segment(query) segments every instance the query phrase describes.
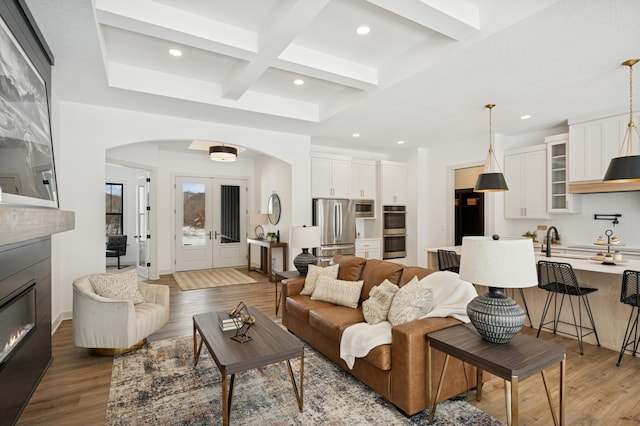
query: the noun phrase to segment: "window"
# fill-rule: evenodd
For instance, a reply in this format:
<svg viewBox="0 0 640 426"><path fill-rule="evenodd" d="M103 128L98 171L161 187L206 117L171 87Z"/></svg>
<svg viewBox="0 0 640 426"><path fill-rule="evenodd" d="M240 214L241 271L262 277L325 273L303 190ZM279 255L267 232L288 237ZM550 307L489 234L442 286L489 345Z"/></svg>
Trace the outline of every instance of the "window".
<svg viewBox="0 0 640 426"><path fill-rule="evenodd" d="M106 194L105 192L106 200L106 235L123 235L123 184L110 183L106 183Z"/></svg>

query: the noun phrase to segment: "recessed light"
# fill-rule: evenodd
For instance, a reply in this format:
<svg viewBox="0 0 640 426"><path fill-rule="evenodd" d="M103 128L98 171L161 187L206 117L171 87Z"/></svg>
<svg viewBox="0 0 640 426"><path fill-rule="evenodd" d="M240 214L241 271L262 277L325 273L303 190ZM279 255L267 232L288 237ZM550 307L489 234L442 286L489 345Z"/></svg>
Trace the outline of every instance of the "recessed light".
<svg viewBox="0 0 640 426"><path fill-rule="evenodd" d="M169 49L169 54L173 56L178 57L182 56L182 51L178 50L179 49L171 48L173 49Z"/></svg>
<svg viewBox="0 0 640 426"><path fill-rule="evenodd" d="M401 145L405 143L405 141L403 140L398 140L397 143L399 145Z"/></svg>
<svg viewBox="0 0 640 426"><path fill-rule="evenodd" d="M357 34L361 35L365 35L369 34L370 30L371 29L367 26L361 26L356 29Z"/></svg>
<svg viewBox="0 0 640 426"><path fill-rule="evenodd" d="M294 79L294 84L300 86L301 86L305 84L305 81L301 79L296 79L295 81Z"/></svg>
<svg viewBox="0 0 640 426"><path fill-rule="evenodd" d="M531 115L523 115L519 118L522 120L526 120L531 118Z"/></svg>
<svg viewBox="0 0 640 426"><path fill-rule="evenodd" d="M356 138L360 137L360 133L354 133L351 135L355 138Z"/></svg>

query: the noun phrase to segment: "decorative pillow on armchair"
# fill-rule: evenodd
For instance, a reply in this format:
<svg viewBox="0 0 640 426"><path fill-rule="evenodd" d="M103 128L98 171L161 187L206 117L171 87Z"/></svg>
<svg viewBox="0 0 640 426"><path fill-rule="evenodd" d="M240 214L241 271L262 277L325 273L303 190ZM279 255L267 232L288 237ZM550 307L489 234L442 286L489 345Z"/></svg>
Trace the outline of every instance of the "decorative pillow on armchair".
<svg viewBox="0 0 640 426"><path fill-rule="evenodd" d="M138 279L136 269L124 273L95 275L89 278L95 292L100 296L107 298L116 300L131 301L135 304L143 303L145 300L138 288Z"/></svg>
<svg viewBox="0 0 640 426"><path fill-rule="evenodd" d="M387 320L389 311L394 297L399 290L399 287L388 280L384 280L381 284L372 288L369 294L369 298L362 303L364 319L368 324L375 324Z"/></svg>
<svg viewBox="0 0 640 426"><path fill-rule="evenodd" d="M433 307L432 302L433 298L431 289L426 288L415 276L411 281L399 289L392 301L388 316L388 320L393 326L419 319L431 311Z"/></svg>
<svg viewBox="0 0 640 426"><path fill-rule="evenodd" d="M325 267L321 267L316 265L309 265L308 272L306 276L303 290L299 293L302 295L312 295L316 287L318 280L321 276L327 276L333 279L337 278L339 270L339 264L329 266Z"/></svg>
<svg viewBox="0 0 640 426"><path fill-rule="evenodd" d="M311 297L312 300L318 300L336 304L352 308L357 308L361 291L364 281L347 281L334 279L327 276L321 276L318 280L316 287Z"/></svg>

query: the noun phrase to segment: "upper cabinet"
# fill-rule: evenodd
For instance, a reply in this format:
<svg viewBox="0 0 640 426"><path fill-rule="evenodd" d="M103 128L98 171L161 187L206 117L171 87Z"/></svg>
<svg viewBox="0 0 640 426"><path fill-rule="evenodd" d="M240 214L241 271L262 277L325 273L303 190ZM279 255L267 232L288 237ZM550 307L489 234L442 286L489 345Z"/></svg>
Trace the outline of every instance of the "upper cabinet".
<svg viewBox="0 0 640 426"><path fill-rule="evenodd" d="M630 118L627 114L613 117L570 125L569 137L570 141L569 148L569 182L601 181L612 158L619 156L619 150ZM634 121L638 122L638 117L634 117Z"/></svg>
<svg viewBox="0 0 640 426"><path fill-rule="evenodd" d="M351 195L349 182L351 178L351 163L350 158L341 156L324 154L323 155L313 154L311 160L311 174L312 198L350 198Z"/></svg>
<svg viewBox="0 0 640 426"><path fill-rule="evenodd" d="M580 199L578 195L570 194L568 190L569 143L569 133L564 133L558 135L550 136L545 138L547 157L547 174L546 178L547 186L547 207L549 213L576 213L580 211Z"/></svg>
<svg viewBox="0 0 640 426"><path fill-rule="evenodd" d="M390 161L379 161L379 172L381 196L381 201L382 205L407 205L408 193L407 188L408 180L407 167L405 163L394 162Z"/></svg>
<svg viewBox="0 0 640 426"><path fill-rule="evenodd" d="M351 165L351 180L350 184L351 190L351 198L358 199L376 199L376 171L375 162L363 160L352 160Z"/></svg>
<svg viewBox="0 0 640 426"><path fill-rule="evenodd" d="M510 219L518 218L537 219L548 218L546 205L547 201L546 172L546 166L547 158L545 145L537 145L505 153L504 160L504 174L509 190L504 193L505 218Z"/></svg>

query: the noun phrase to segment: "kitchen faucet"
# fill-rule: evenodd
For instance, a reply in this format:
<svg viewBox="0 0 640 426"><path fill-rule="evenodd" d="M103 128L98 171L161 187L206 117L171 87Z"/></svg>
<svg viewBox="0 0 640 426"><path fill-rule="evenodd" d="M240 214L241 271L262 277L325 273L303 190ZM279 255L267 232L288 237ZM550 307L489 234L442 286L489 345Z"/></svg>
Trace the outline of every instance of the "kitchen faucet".
<svg viewBox="0 0 640 426"><path fill-rule="evenodd" d="M555 239L559 241L559 236L557 228L554 226L552 226L548 228L546 236L546 244L547 242L546 251L546 257L551 257L551 241L550 237L552 229L554 231Z"/></svg>

